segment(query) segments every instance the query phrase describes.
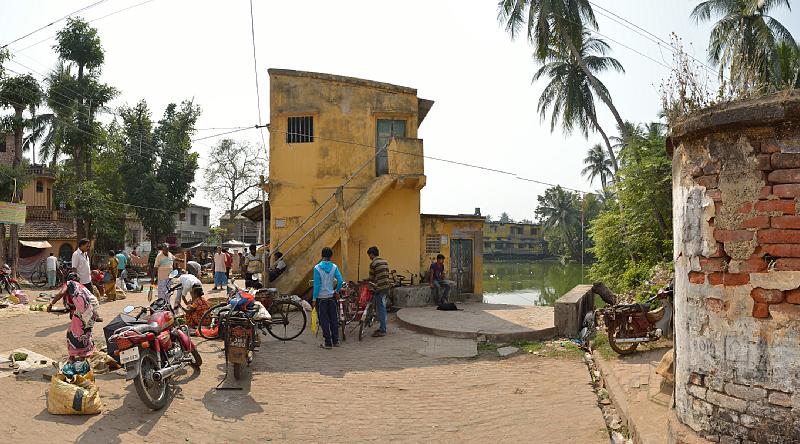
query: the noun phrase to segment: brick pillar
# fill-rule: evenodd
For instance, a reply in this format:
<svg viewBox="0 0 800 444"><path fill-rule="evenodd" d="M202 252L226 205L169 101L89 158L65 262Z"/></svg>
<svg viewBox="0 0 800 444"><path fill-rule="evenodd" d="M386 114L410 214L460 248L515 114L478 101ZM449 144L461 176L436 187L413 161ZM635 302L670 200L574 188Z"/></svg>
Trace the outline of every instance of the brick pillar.
<svg viewBox="0 0 800 444"><path fill-rule="evenodd" d="M675 125L670 141L673 151L673 188L676 327L676 414L679 421L701 437L715 442L800 442L800 214L800 92L763 99L738 102L699 113Z"/></svg>

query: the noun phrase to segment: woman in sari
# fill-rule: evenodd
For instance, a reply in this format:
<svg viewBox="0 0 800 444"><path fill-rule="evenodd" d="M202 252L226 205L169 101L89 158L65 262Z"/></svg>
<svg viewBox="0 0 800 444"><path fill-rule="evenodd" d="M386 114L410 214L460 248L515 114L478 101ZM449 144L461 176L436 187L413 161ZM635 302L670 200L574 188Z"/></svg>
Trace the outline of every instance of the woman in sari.
<svg viewBox="0 0 800 444"><path fill-rule="evenodd" d="M75 281L70 281L64 286L66 306L69 310L71 320L67 334L67 344L70 361L81 360L91 355L95 352L95 347L92 336L92 328L95 322L94 309L89 300L89 290L79 283Z"/></svg>
<svg viewBox="0 0 800 444"><path fill-rule="evenodd" d="M116 290L116 286L118 275L118 268L119 262L113 251L109 251L109 258L104 277L105 296L107 301L114 301L117 299Z"/></svg>

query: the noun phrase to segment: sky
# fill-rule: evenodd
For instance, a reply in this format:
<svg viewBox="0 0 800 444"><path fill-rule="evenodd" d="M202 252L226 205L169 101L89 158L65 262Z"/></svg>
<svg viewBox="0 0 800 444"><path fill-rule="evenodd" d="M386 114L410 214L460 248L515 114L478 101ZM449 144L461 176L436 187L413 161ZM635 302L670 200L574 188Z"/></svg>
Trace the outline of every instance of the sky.
<svg viewBox="0 0 800 444"><path fill-rule="evenodd" d="M260 95L256 91L249 2L245 0L107 0L78 14L97 28L106 54L101 79L122 92L109 106L118 107L146 99L157 121L168 103L191 99L202 108L196 138L223 133L222 128L253 126L259 122L257 98L261 98L261 123L269 123L269 67L339 74L416 88L420 97L436 101L419 130L426 155L513 173L505 174L425 159L427 185L422 191L422 213L472 213L476 207L495 218L505 211L514 219L533 219L536 199L548 186L520 179L515 176L589 192L600 188L598 181L591 185L580 173L587 148L602 141L599 135L563 134L559 127L551 132L549 120L541 121L536 105L545 81L531 83L537 67L526 40L512 41L497 19L496 0L407 0L402 2L367 0L334 0L280 1L253 0L257 67ZM674 32L689 52L703 62L711 24L695 24L688 16L697 1L679 0L594 0L600 35L613 48L610 54L624 64L625 74L607 73L600 75L623 119L639 122L655 121L660 108L659 84L668 76L673 55L665 44L660 46L603 15L602 7L665 40ZM6 43L97 0L0 0L0 44ZM14 57L5 66L41 79L58 61L52 49L55 33L65 22L59 22L9 46ZM208 138L193 145L201 157L195 184L198 190L193 203L212 207L213 217L220 217L222 207L209 200L200 189L208 150L220 138ZM784 9L773 15L800 38L800 18ZM614 117L598 102L599 121L608 134L614 134ZM226 136L261 144L259 130L251 129Z"/></svg>

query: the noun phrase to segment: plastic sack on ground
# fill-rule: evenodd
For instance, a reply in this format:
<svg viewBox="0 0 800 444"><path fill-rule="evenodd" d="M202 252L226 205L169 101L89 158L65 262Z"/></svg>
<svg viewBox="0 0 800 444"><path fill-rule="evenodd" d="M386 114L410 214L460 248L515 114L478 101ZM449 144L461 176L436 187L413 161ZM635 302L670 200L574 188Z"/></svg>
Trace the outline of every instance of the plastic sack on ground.
<svg viewBox="0 0 800 444"><path fill-rule="evenodd" d="M77 375L69 381L66 376L62 374L58 374L52 377L50 386L47 395L47 409L49 413L59 415L99 414L102 406L98 389L93 381L81 375Z"/></svg>
<svg viewBox="0 0 800 444"><path fill-rule="evenodd" d="M316 335L317 334L318 324L317 312L315 307L314 307L311 312L311 330L314 335Z"/></svg>

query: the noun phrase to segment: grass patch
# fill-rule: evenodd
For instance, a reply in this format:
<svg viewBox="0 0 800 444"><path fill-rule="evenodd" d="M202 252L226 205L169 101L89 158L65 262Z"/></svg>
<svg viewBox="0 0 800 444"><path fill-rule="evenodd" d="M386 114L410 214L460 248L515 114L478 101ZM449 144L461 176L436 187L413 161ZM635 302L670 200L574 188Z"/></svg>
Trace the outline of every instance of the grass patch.
<svg viewBox="0 0 800 444"><path fill-rule="evenodd" d="M490 343L478 343L477 346L479 352L481 352L496 351L498 347L496 344Z"/></svg>
<svg viewBox="0 0 800 444"><path fill-rule="evenodd" d="M538 356L556 358L581 358L584 353L576 344L566 339L561 340L545 341L517 341L511 344L519 348L522 352L532 354L536 353Z"/></svg>
<svg viewBox="0 0 800 444"><path fill-rule="evenodd" d="M608 337L603 330L599 330L597 334L592 341L592 349L598 351L603 358L608 359L617 358L618 354L612 350L608 342Z"/></svg>

